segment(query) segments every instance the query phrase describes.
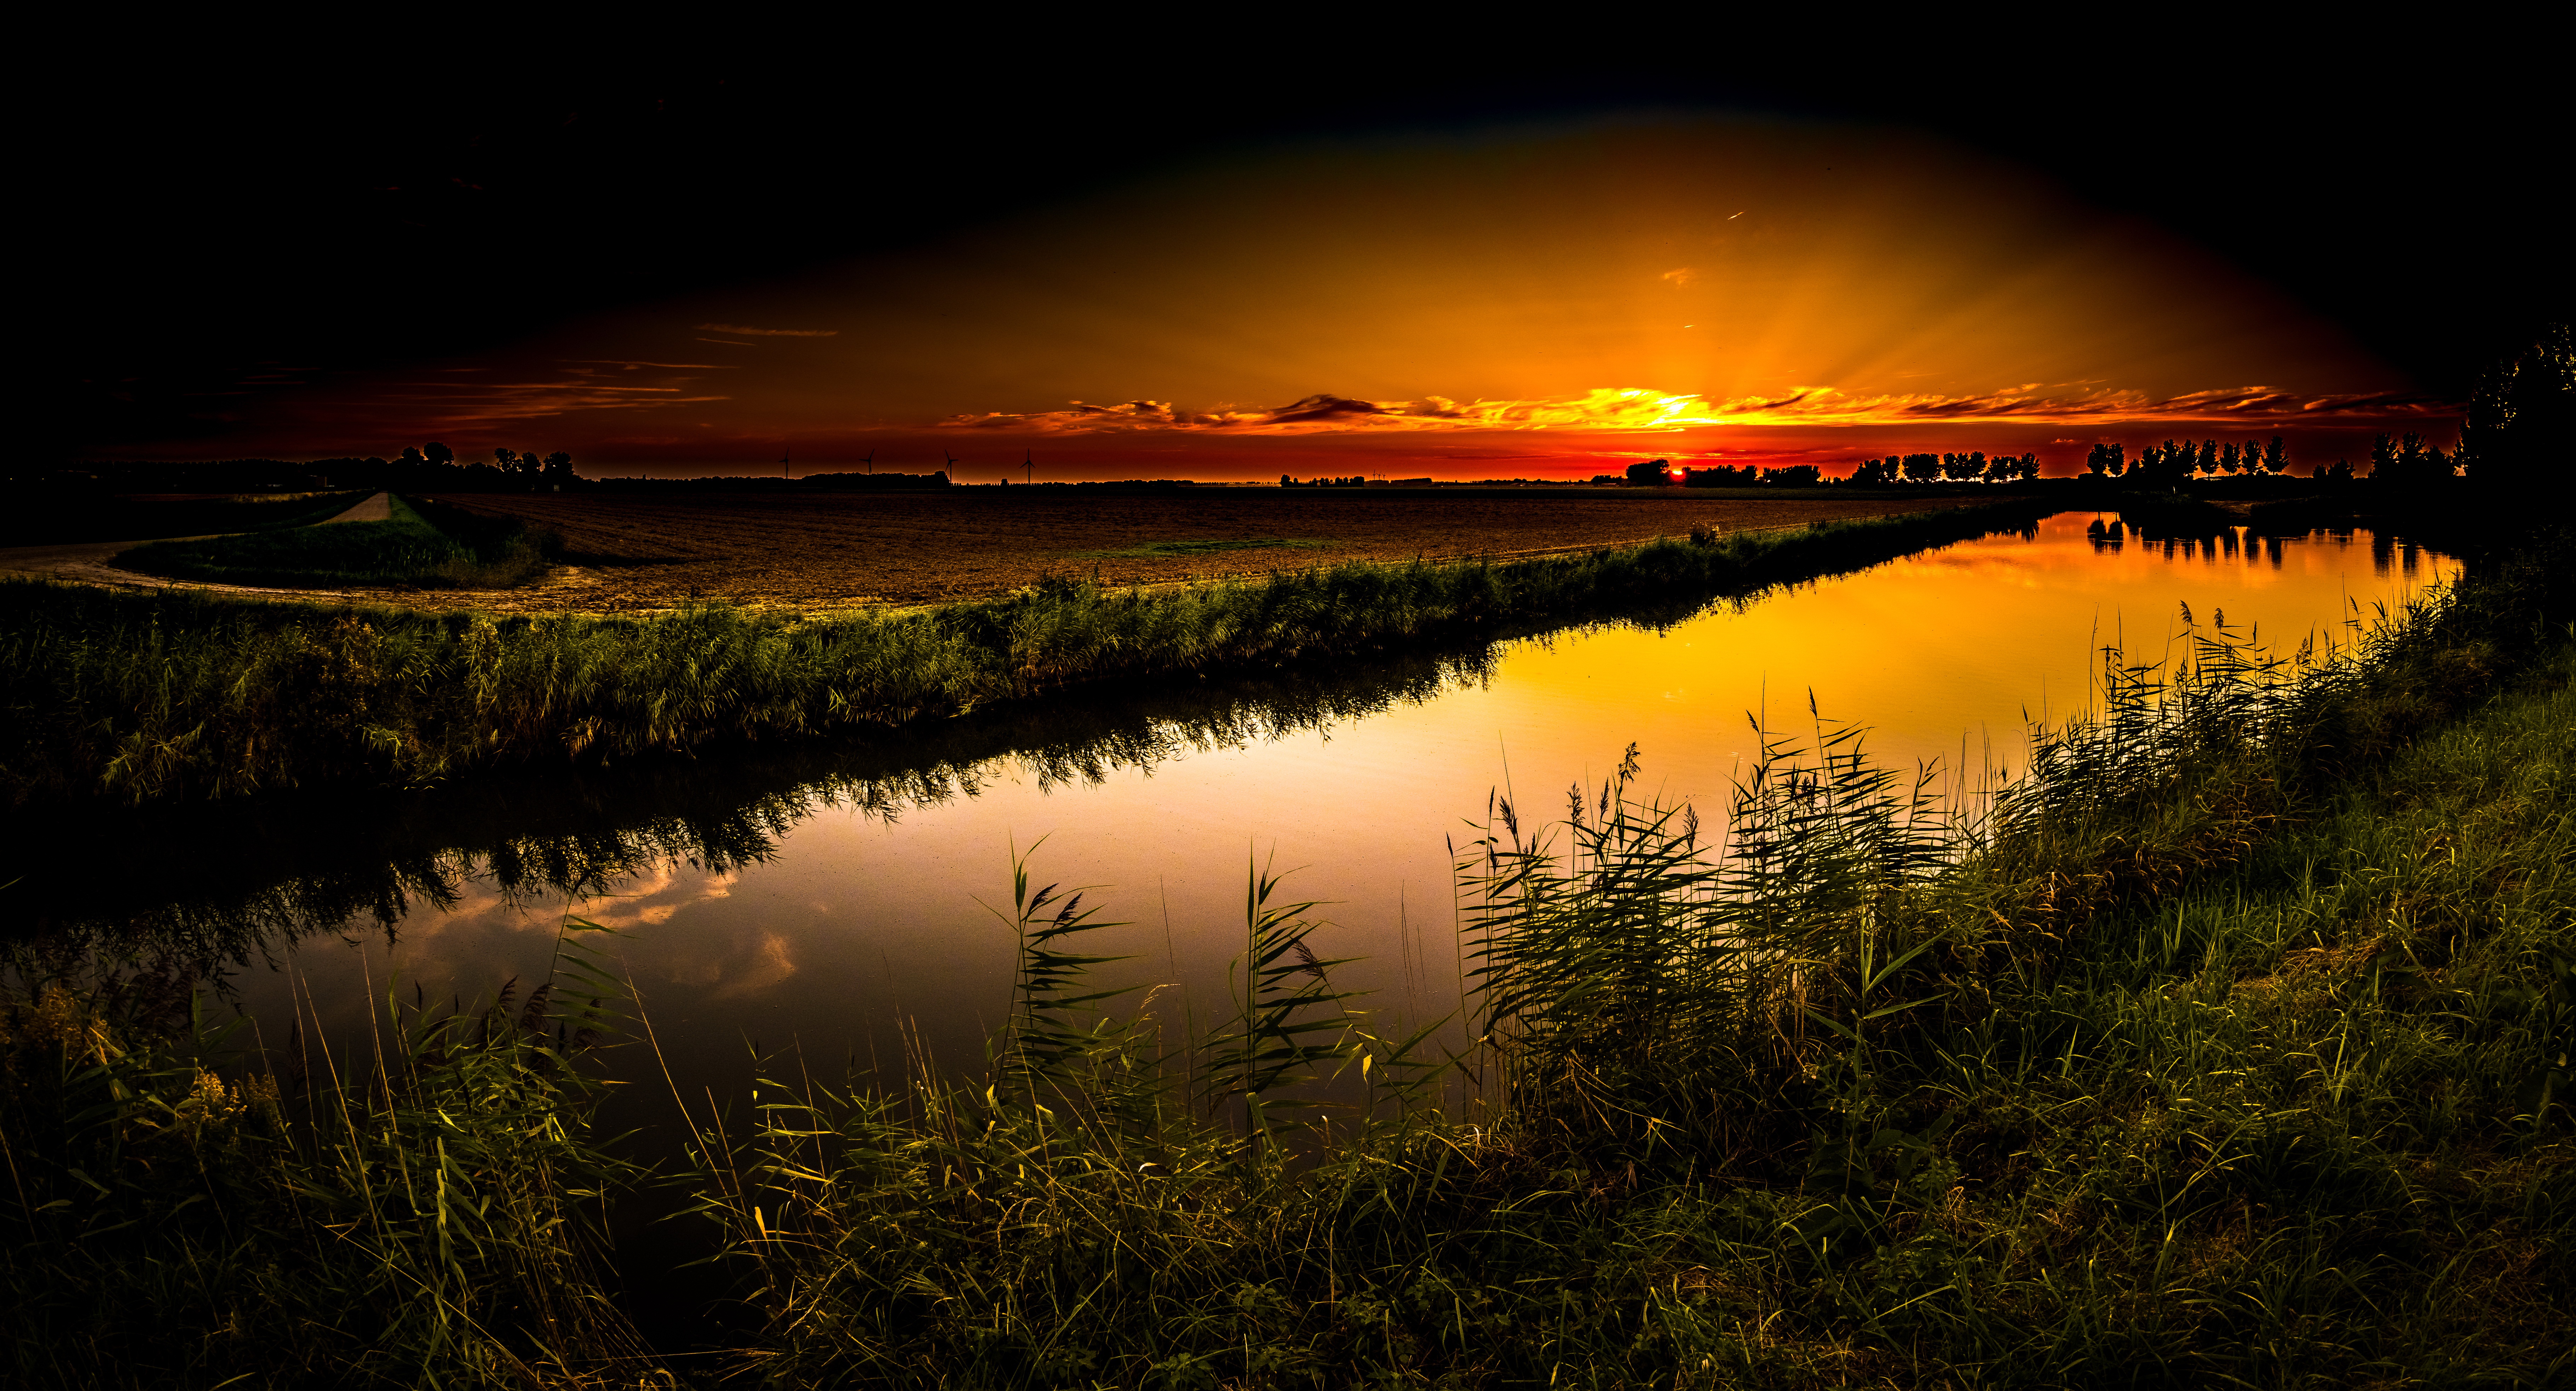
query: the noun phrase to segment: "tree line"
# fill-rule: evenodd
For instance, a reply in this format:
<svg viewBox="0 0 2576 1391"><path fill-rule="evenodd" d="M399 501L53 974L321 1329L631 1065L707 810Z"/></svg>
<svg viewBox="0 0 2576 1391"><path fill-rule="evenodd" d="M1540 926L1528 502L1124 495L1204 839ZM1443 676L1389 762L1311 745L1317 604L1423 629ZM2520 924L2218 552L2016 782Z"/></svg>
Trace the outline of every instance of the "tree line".
<svg viewBox="0 0 2576 1391"><path fill-rule="evenodd" d="M460 462L452 448L434 440L419 446L406 446L395 459L347 457L314 461L309 467L326 472L336 485L460 492L562 491L584 482L573 470L572 455L559 450L542 456L533 450L493 449L490 461Z"/></svg>
<svg viewBox="0 0 2576 1391"><path fill-rule="evenodd" d="M2177 486L2192 477L2243 474L2250 476L2280 475L2289 467L2283 439L2275 434L2267 445L2259 439L2239 444L2212 439L2203 442L2166 440L2162 445L2145 447L2134 461L2127 458L2125 446L2113 442L2093 445L2086 462L2088 472L2096 476L2125 479L2142 484Z"/></svg>
<svg viewBox="0 0 2576 1391"><path fill-rule="evenodd" d="M1897 483L1971 482L2006 483L2037 480L2039 467L2035 453L1989 457L1980 450L1963 453L1917 453L1864 459L1847 481L1860 486L1890 485Z"/></svg>
<svg viewBox="0 0 2576 1391"><path fill-rule="evenodd" d="M2100 442L2092 447L2086 463L2090 474L2151 487L2176 488L2193 479L2224 476L2275 477L2288 473L2290 465L2281 435L2267 441L2247 440L2241 447L2234 442L2173 440L2141 450L2136 460L2128 459L2122 444ZM2311 468L2310 477L2333 484L2364 476L2409 486L2459 476L2465 453L2447 453L2417 432L2400 435L2376 434L2370 447L2368 472L2359 472L2349 458Z"/></svg>

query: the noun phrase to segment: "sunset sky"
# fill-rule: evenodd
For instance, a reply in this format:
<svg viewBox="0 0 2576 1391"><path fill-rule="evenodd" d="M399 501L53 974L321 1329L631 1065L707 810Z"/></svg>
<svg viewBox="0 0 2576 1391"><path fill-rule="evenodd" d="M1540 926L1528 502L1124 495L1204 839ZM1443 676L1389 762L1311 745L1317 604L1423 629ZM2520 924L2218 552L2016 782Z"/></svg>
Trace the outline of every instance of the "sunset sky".
<svg viewBox="0 0 2576 1391"><path fill-rule="evenodd" d="M364 146L385 168L342 178L317 135L276 143L277 192L323 190L326 214L199 271L184 293L128 290L127 334L96 333L77 348L62 452L77 458L387 455L434 438L473 458L501 448L571 451L585 474L811 471L952 469L961 479L1125 477L1584 477L1637 459L1826 466L1912 450L2036 451L2048 473L2074 472L2094 442L2285 436L2299 465L2362 452L2374 431L2453 432L2460 374L2252 227L2295 209L2240 202L2248 227L2208 216L2243 188L2244 172L2138 176L2158 192L2124 198L2065 140L1999 141L1993 128L1720 83L1684 100L1624 103L1591 93L1538 110L1458 87L1393 119L1251 120L1239 108L1145 159L1107 160L980 116L929 129L922 114L797 120L707 97L684 119L628 90L571 92L560 124L501 124L467 101ZM2424 273L2385 258L2395 321L2438 322ZM175 165L213 158L145 115L125 136ZM1075 136L1153 130L1154 112L1134 104L1070 120ZM2385 248L2347 230L2317 239L2325 262ZM2283 109L2251 103L2243 132L2277 141ZM96 263L149 260L133 235L82 255ZM2174 153L2202 157L2207 114L2173 129ZM2297 186L2292 150L2222 152L2274 161ZM2152 128L2096 124L2096 144Z"/></svg>

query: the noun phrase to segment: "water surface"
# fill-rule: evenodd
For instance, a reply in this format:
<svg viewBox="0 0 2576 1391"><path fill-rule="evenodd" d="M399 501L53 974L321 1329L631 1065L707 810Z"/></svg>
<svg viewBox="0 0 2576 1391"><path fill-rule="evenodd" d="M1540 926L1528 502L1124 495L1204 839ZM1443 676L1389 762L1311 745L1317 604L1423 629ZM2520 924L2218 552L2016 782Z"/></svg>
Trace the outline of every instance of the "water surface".
<svg viewBox="0 0 2576 1391"><path fill-rule="evenodd" d="M1098 938L1173 1022L1219 1009L1242 938L1247 866L1284 870L1294 898L1324 900L1318 950L1362 958L1336 983L1372 989L1387 1012L1427 1019L1457 1005L1451 855L1496 792L1518 800L1526 819L1562 816L1570 784L1597 782L1636 743L1648 792L1716 819L1763 726L1795 735L1822 717L1869 726L1868 746L1883 763L2012 768L2031 722L2084 708L2106 645L2147 660L2220 623L2279 652L2336 633L2454 568L2446 560L2357 533L2148 541L2091 514L2064 514L2023 535L1972 541L1656 627L1605 625L1441 659L1395 659L1342 675L1122 693L915 735L857 756L765 752L649 782L558 778L482 795L505 828L478 840L417 811L418 828L344 827L277 845L277 862L305 864L230 911L348 922L339 934L267 941L267 959L236 975L243 1003L264 1021L286 1018L290 993L308 999L330 1027L359 1027L363 982L464 998L544 977L566 912L620 929L612 949L639 991L662 1049L688 1094L741 1077L746 1047L795 1044L820 1065L898 1054L902 1020L948 1062L972 1062L1005 1009L1015 941L1002 920L1015 848L1040 880L1082 885L1125 924ZM618 1067L661 1082L652 1060L631 1049Z"/></svg>

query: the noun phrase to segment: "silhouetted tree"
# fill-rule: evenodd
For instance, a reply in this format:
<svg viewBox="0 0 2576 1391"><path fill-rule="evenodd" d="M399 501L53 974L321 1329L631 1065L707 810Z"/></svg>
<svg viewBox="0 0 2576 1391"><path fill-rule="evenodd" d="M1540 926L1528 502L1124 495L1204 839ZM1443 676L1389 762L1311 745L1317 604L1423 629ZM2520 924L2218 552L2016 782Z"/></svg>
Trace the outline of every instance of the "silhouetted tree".
<svg viewBox="0 0 2576 1391"><path fill-rule="evenodd" d="M1632 486L1664 486L1674 483L1668 459L1634 462L1625 469L1627 483Z"/></svg>
<svg viewBox="0 0 2576 1391"><path fill-rule="evenodd" d="M434 441L425 445L423 449L427 462L432 466L443 469L453 466L455 459L452 449L444 444Z"/></svg>
<svg viewBox="0 0 2576 1391"><path fill-rule="evenodd" d="M2373 478L2397 487L2416 488L2435 485L2454 476L2454 460L2418 433L2408 432L2393 445L2385 434L2376 437L2373 444Z"/></svg>
<svg viewBox="0 0 2576 1391"><path fill-rule="evenodd" d="M1752 466L1731 466L1719 465L1706 468L1685 469L1683 477L1684 486L1698 488L1721 487L1750 487L1762 481L1759 470Z"/></svg>
<svg viewBox="0 0 2576 1391"><path fill-rule="evenodd" d="M2263 458L2263 465L2266 472L2275 476L2282 474L2288 467L2288 461L2285 453L2283 437L2275 435L2270 440Z"/></svg>
<svg viewBox="0 0 2576 1391"><path fill-rule="evenodd" d="M2472 392L2456 455L2470 478L2485 486L2516 489L2565 488L2566 470L2576 462L2576 335L2566 323L2546 326L2532 344L2484 372Z"/></svg>

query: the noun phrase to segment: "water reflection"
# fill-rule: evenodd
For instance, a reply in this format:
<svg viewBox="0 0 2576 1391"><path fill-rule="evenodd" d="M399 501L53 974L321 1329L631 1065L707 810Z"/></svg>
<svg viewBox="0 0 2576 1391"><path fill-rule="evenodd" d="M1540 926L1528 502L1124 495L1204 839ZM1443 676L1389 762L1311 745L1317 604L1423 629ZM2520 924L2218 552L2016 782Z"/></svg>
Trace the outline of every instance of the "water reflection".
<svg viewBox="0 0 2576 1391"><path fill-rule="evenodd" d="M1296 897L1327 900L1329 955L1363 958L1338 982L1413 1020L1437 1017L1458 999L1447 834L1515 780L1522 806L1558 805L1570 780L1598 778L1631 740L1644 746L1647 790L1714 810L1754 741L1748 711L1773 727L1804 724L1810 691L1825 717L1864 723L1881 762L2011 766L2027 719L2061 717L2085 702L2102 646L2154 660L2184 635L2185 613L2216 615L2281 651L2447 570L2447 562L2364 533L2212 526L2204 516L2065 514L2026 534L1960 544L1760 600L1437 654L1250 680L1177 682L981 714L867 742L778 748L493 782L428 794L118 819L44 830L30 863L87 864L101 836L134 848L115 880L37 873L7 892L19 928L71 946L111 941L242 963L241 994L264 1017L282 1016L289 989L350 1028L389 965L440 996L543 975L553 927L567 908L628 931L619 959L653 1011L660 1042L689 1093L739 1073L743 1039L798 1040L825 1058L901 1048L894 1021L912 1017L941 1056L972 1059L1005 1003L1012 941L978 904L1006 898L1009 853L1046 837L1035 872L1104 888L1124 983L1175 987L1157 998L1175 1021L1216 1009L1240 944L1245 860L1276 850Z"/></svg>
<svg viewBox="0 0 2576 1391"><path fill-rule="evenodd" d="M2207 513L2177 509L2095 516L2085 525L2085 536L2095 554L2117 555L2132 541L2158 550L2165 560L2233 561L2241 557L2248 564L2266 563L2277 571L2285 566L2289 544L2303 539L2345 548L2354 545L2358 534L2353 526L2304 526L2291 531L2219 520L2234 515L2212 508ZM2358 533L2367 537L2374 578L2421 579L2428 551L2417 543L2384 533Z"/></svg>
<svg viewBox="0 0 2576 1391"><path fill-rule="evenodd" d="M6 891L14 933L76 951L109 941L195 964L273 962L279 949L303 937L372 924L393 938L424 919L620 895L584 912L610 924L667 921L669 911L638 913L626 904L660 897L675 866L719 877L774 858L778 841L802 820L832 810L896 824L910 811L975 797L1007 769L1047 792L1209 750L1240 748L1422 702L1489 676L1490 646L1464 652L1383 658L1336 671L1178 682L1108 698L1007 707L877 738L819 746L747 747L699 757L639 760L622 767L560 770L416 795L255 800L235 807L158 810L26 829L25 864L75 864L108 838L140 848L112 879L31 873Z"/></svg>

